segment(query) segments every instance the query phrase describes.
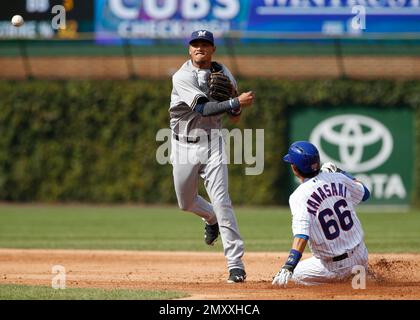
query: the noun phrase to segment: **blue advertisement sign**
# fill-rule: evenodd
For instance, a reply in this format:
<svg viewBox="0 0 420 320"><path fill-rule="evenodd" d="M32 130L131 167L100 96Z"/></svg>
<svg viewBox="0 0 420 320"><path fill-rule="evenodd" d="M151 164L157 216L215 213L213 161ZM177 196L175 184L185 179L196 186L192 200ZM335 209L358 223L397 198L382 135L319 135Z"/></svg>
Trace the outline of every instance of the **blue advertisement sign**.
<svg viewBox="0 0 420 320"><path fill-rule="evenodd" d="M96 39L102 42L114 42L120 39L177 39L188 38L194 30L204 29L211 30L216 37L232 30L239 30L243 28L242 24L248 20L248 6L251 1L226 0L110 0L95 0L95 29Z"/></svg>
<svg viewBox="0 0 420 320"><path fill-rule="evenodd" d="M95 32L97 41L114 43L121 39L140 39L144 41L148 39L178 39L187 38L193 30L206 29L213 31L217 37L227 32L236 31L243 32L245 38L255 33L280 34L288 33L295 34L351 34L374 33L413 33L420 32L420 0L242 0L95 0Z"/></svg>
<svg viewBox="0 0 420 320"><path fill-rule="evenodd" d="M259 31L307 33L341 34L345 33L358 34L365 32L370 33L413 32L420 32L420 2L416 0L277 0L256 0L251 2L248 18L247 31Z"/></svg>

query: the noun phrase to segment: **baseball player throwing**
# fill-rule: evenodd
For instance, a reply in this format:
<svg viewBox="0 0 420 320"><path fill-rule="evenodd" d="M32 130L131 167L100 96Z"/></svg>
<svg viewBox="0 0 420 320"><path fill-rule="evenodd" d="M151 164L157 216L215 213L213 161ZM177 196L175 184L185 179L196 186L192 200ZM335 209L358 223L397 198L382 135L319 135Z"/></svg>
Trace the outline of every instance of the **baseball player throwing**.
<svg viewBox="0 0 420 320"><path fill-rule="evenodd" d="M211 60L216 50L213 34L206 30L200 30L192 33L189 45L189 54L191 59L185 62L172 78L173 86L169 111L170 115L170 124L173 134L172 138L171 161L173 168L174 185L179 206L182 210L193 212L205 221L205 241L207 245L213 245L220 233L229 272L228 283L243 282L246 277L243 261L244 247L237 224L228 190L228 173L224 142L220 132L222 116L227 113L234 122L240 118L242 108L251 106L255 97L252 92L245 92L237 97L237 84L229 70L223 65ZM210 199L211 204L198 194L198 180L200 176L204 179L204 184Z"/></svg>
<svg viewBox="0 0 420 320"><path fill-rule="evenodd" d="M292 215L292 227L294 238L290 254L284 265L274 278L272 284L275 285L286 286L289 279L304 285L311 285L345 280L351 276L353 267L359 265L368 268L368 252L363 240L364 236L361 224L354 209L355 205L369 198L370 192L363 184L331 163L325 163L321 168L318 150L313 144L305 141L299 141L291 144L287 155L283 158L285 162L290 163L294 175L301 181L301 185L290 195L289 202ZM303 252L308 242L314 257L300 261Z"/></svg>

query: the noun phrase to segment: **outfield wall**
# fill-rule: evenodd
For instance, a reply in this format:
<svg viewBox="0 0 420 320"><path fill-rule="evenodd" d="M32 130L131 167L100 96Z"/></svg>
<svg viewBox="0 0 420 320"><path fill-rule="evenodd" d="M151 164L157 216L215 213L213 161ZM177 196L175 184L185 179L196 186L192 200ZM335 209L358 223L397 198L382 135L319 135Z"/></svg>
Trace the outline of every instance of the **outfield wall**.
<svg viewBox="0 0 420 320"><path fill-rule="evenodd" d="M258 77L284 79L336 79L341 78L364 79L398 79L407 80L420 78L420 39L350 39L342 38L320 39L300 39L278 40L272 43L260 42L241 43L238 39L227 38L217 46L215 59L227 65L237 77L251 78ZM166 79L176 71L188 58L187 46L180 43L171 44L166 41L148 46L137 46L129 43L119 46L100 45L90 40L18 40L0 40L0 79L108 79L126 79L141 78Z"/></svg>
<svg viewBox="0 0 420 320"><path fill-rule="evenodd" d="M305 79L336 79L342 77L348 77L354 79L398 79L403 80L420 79L420 56L394 56L390 57L350 56L339 59L333 56L312 56L308 57L290 56L273 56L257 55L255 56L244 56L232 58L228 56L217 56L216 60L224 63L240 77L252 78L257 77L300 80ZM147 56L127 58L123 56L106 56L82 57L67 56L63 57L31 57L26 60L19 57L0 57L0 78L20 80L28 78L47 79L126 79L135 77L143 79L149 78L160 79L171 76L173 72L187 60L187 56L167 56L161 57Z"/></svg>
<svg viewBox="0 0 420 320"><path fill-rule="evenodd" d="M35 201L50 202L63 201L104 202L175 203L175 198L170 164L160 165L157 160L156 151L163 143L156 140L156 134L161 129L168 128L169 117L168 110L171 81L147 80L130 81L0 81L0 131L0 200L11 201ZM285 81L247 80L239 81L241 90L255 90L257 98L254 107L244 112L242 120L238 126L244 136L245 129L251 130L251 141L255 147L257 129L264 129L264 166L261 174L247 175L245 170L256 167L257 163L234 164L234 160L229 164L230 176L230 194L235 204L260 205L276 204L286 205L291 189L291 178L288 173L288 167L281 161L290 141L297 138L292 118L309 110L328 115L334 114L348 114L351 107L375 114L376 120L381 121L381 113L395 112L388 122L383 123L395 122L391 133L394 144L400 146L393 154L391 163L385 162L374 172L368 173L372 184L381 185L381 194L392 195L386 203L405 204L415 204L419 191L418 180L420 167L416 159L418 135L418 108L420 104L420 81L357 81L353 80ZM402 188L388 187L391 175L399 175L406 193L404 199L398 197ZM385 141L375 128L377 135L373 149L365 156L373 158ZM361 134L369 132L368 124L361 122L355 132L360 129ZM413 126L408 125L411 116ZM234 128L226 121L226 127ZM256 148L251 148L254 156ZM399 133L398 139L393 133Z"/></svg>

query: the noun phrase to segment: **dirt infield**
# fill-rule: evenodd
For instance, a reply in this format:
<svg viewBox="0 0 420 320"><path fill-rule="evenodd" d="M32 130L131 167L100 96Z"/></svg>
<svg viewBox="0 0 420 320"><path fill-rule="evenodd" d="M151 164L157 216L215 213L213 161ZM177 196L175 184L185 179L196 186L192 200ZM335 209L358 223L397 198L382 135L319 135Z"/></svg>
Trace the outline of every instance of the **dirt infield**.
<svg viewBox="0 0 420 320"><path fill-rule="evenodd" d="M189 299L249 299L253 300L286 299L420 299L420 254L370 254L370 266L374 276L368 279L365 290L356 290L352 288L351 283L333 284L311 287L304 287L291 284L287 289L276 288L271 285L271 279L286 258L287 253L261 253L247 252L244 258L248 275L246 283L240 284L226 284L227 273L223 253L135 251L42 250L0 249L0 284L12 284L51 285L53 264L65 266L67 287L121 288L180 291L190 293Z"/></svg>

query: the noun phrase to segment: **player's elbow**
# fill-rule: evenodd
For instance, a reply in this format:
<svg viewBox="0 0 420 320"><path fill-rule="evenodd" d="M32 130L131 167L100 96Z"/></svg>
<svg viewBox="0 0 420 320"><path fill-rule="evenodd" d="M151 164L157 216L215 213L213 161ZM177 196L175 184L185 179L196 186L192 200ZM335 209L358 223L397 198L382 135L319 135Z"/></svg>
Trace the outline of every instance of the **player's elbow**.
<svg viewBox="0 0 420 320"><path fill-rule="evenodd" d="M200 103L196 105L193 110L196 112L201 114L202 116L204 112L204 107L205 107L204 103Z"/></svg>
<svg viewBox="0 0 420 320"><path fill-rule="evenodd" d="M190 208L192 207L183 204L179 204L179 208L184 211L190 211Z"/></svg>
<svg viewBox="0 0 420 320"><path fill-rule="evenodd" d="M364 185L363 186L364 190L364 194L362 200L363 201L364 201L368 200L370 196L370 192L368 188Z"/></svg>

